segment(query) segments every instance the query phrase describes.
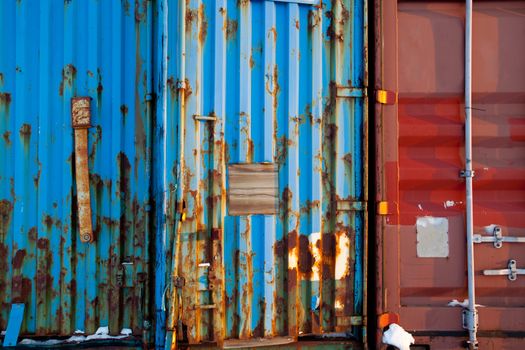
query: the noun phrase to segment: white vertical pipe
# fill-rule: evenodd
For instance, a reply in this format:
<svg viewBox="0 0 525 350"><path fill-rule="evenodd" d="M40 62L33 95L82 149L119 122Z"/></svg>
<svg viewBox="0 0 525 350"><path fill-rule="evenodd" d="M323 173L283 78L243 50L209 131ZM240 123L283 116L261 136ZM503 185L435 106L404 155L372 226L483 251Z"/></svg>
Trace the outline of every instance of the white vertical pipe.
<svg viewBox="0 0 525 350"><path fill-rule="evenodd" d="M466 310L467 326L469 333L469 349L477 349L477 312L475 304L474 248L473 241L473 195L472 182L474 174L472 168L472 7L473 5L472 0L466 0L466 17L465 40L465 164L466 192L466 223L467 245L468 288L468 295L469 299L468 310Z"/></svg>

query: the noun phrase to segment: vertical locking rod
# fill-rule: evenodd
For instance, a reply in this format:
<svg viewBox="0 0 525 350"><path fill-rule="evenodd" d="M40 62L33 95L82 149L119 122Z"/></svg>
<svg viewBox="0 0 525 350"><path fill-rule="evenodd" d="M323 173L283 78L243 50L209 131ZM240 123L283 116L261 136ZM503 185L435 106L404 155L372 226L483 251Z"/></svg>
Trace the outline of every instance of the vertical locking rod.
<svg viewBox="0 0 525 350"><path fill-rule="evenodd" d="M467 321L466 323L469 334L469 348L473 350L478 348L477 334L478 320L475 302L474 251L473 234L473 188L472 183L473 179L472 158L472 12L473 0L466 0L465 53L465 174L469 175L465 177L466 183L466 221L467 255L468 287L468 298L469 303L466 312Z"/></svg>

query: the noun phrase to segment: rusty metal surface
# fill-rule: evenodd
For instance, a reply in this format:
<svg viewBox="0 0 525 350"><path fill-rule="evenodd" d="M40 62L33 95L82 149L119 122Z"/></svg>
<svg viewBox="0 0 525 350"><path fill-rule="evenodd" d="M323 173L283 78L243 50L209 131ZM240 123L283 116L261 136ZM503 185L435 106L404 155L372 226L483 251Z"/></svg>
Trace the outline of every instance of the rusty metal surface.
<svg viewBox="0 0 525 350"><path fill-rule="evenodd" d="M335 0L316 5L295 2L219 0L213 1L190 0L186 1L168 1L166 104L168 128L164 134L167 153L164 157L168 172L163 191L168 191L166 229L169 244L180 239L180 244L166 250L174 267L166 273L168 287L174 273L184 276L186 284L182 291L182 321L185 340L192 344L227 339L248 339L260 337L289 336L295 339L301 335L348 331L361 340L363 336L365 293L364 288L366 213L366 111L366 10L364 1ZM228 216L228 165L234 163L255 163L272 162L278 169L278 215ZM178 316L174 293L170 295L168 311L167 347L179 332L171 327ZM213 116L213 122L201 120L194 116ZM203 309L200 305L212 305L216 307Z"/></svg>
<svg viewBox="0 0 525 350"><path fill-rule="evenodd" d="M87 128L91 127L91 106L89 97L77 97L71 99L71 106L72 126L74 130L75 160L75 176L77 196L77 212L78 228L80 236L80 240L84 243L92 242L94 238L93 234L91 217L92 217L90 190L89 181L88 154L88 133Z"/></svg>
<svg viewBox="0 0 525 350"><path fill-rule="evenodd" d="M149 170L151 142L151 111L145 97L151 92L151 5L149 1L74 1L1 1L0 6L0 179L0 329L5 329L10 303L21 302L27 306L21 336L68 336L78 329L92 335L99 326L109 326L111 334L118 334L123 327L133 328L133 334L142 337L143 321L149 318L149 243L150 209ZM77 214L78 210L75 180L75 158L71 112L71 98L77 96L91 96L91 128L82 130L88 138L81 146L87 148L87 163L92 211L92 217L84 216L93 223L94 244L82 244L79 236Z"/></svg>
<svg viewBox="0 0 525 350"><path fill-rule="evenodd" d="M71 107L72 127L75 129L87 128L91 127L91 97L75 97L71 99Z"/></svg>
<svg viewBox="0 0 525 350"><path fill-rule="evenodd" d="M93 235L91 216L92 218L91 202L89 180L88 157L88 131L85 129L74 129L75 157L75 177L77 196L77 211L78 229L81 241L84 243L92 242L94 238Z"/></svg>
<svg viewBox="0 0 525 350"><path fill-rule="evenodd" d="M378 311L399 313L401 326L410 331L433 332L432 336L416 337L417 342L439 348L458 348L465 335L462 330L461 308L446 306L453 298L462 301L467 297L465 232L464 179L458 175L464 166L463 62L464 8L461 3L441 2L376 2L378 39L376 49L377 88L399 92L396 105L377 105L376 135L378 187L376 200L389 202L389 215L377 216ZM474 103L473 117L474 207L474 232L488 237L492 224L502 226L504 236L525 236L524 138L525 104L525 71L522 63L525 58L525 46L520 38L525 34L524 1L474 2L473 33L473 81ZM485 306L479 309L480 349L523 349L523 330L525 326L525 315L522 310L525 281L519 278L513 282L506 277L483 276L482 270L503 268L509 259L521 260L525 247L518 243L504 243L499 250L489 243L475 244L476 302ZM448 258L417 258L417 229L417 220L424 217L430 225L448 223ZM504 339L499 333L509 333Z"/></svg>

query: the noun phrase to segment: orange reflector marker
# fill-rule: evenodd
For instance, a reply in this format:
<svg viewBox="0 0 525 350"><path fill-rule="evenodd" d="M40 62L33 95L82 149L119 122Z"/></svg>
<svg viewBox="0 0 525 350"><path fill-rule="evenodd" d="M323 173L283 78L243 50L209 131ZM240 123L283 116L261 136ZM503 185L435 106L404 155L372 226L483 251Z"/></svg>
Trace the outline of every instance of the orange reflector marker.
<svg viewBox="0 0 525 350"><path fill-rule="evenodd" d="M381 330L385 327L393 323L399 324L400 322L400 318L399 314L395 313L388 313L388 312L382 314L378 316L378 328Z"/></svg>
<svg viewBox="0 0 525 350"><path fill-rule="evenodd" d="M396 103L397 101L397 93L395 92L384 90L377 90L376 93L376 101L381 104L392 105Z"/></svg>
<svg viewBox="0 0 525 350"><path fill-rule="evenodd" d="M377 211L378 215L387 215L389 212L388 208L389 210L388 202L384 201L380 201L382 202L378 202L377 207Z"/></svg>

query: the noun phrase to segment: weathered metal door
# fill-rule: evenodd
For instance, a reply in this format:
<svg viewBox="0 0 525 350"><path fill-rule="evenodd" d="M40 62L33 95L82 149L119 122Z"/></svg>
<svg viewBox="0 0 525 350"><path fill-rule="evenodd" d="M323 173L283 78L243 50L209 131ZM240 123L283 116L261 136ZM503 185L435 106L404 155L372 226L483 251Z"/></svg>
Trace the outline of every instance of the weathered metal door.
<svg viewBox="0 0 525 350"><path fill-rule="evenodd" d="M377 217L378 233L379 285L377 298L379 311L397 313L403 326L414 333L417 342L437 348L460 349L469 335L464 329L461 306L448 304L455 299L461 302L468 298L467 283L465 179L460 174L465 168L464 94L465 4L444 1L409 2L399 1L380 1L378 6L377 87L399 93L397 103L377 105L377 142L378 200L387 202L389 209ZM473 24L473 99L472 118L474 229L478 242L474 246L474 258L476 303L484 306L479 308L479 349L522 349L524 345L525 314L523 310L525 277L511 274L508 262L515 260L517 269L524 269L525 245L517 240L525 241L525 188L524 184L525 148L525 68L525 44L521 38L525 35L524 1L474 1ZM497 241L498 235L503 237L500 247Z"/></svg>
<svg viewBox="0 0 525 350"><path fill-rule="evenodd" d="M151 14L149 1L1 1L0 6L0 206L0 328L5 329L11 303L25 303L25 311L22 335L70 335L77 329L91 334L100 326L108 326L113 335L125 327L133 329L134 334L141 335L144 321L148 320L149 208L149 179L151 136L151 111L148 100L151 84ZM88 163L94 243L82 243L79 236L77 213L75 158L71 120L71 98L76 96L91 96L91 127L88 134Z"/></svg>
<svg viewBox="0 0 525 350"><path fill-rule="evenodd" d="M176 279L181 290L182 312L178 314L173 299L170 313L177 313L190 343L228 339L287 336L289 341L304 335L339 332L344 336L361 338L363 329L366 219L366 132L365 19L364 1L259 1L193 0L180 3L169 1L168 78L168 119L175 118L179 136L177 165L168 167L178 176L176 239L179 243L174 252L174 273L185 280Z"/></svg>

